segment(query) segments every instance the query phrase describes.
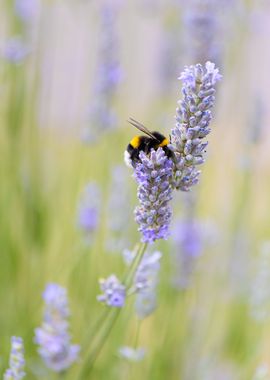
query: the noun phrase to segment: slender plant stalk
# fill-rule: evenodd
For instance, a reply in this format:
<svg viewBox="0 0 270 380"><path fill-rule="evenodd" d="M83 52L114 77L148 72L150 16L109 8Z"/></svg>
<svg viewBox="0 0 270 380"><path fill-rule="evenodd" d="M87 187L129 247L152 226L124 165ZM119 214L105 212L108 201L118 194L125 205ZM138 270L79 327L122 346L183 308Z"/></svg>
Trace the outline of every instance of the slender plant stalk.
<svg viewBox="0 0 270 380"><path fill-rule="evenodd" d="M142 323L142 320L140 319L137 320L137 325L135 337L134 346L135 350L138 347L138 343L139 339L140 331Z"/></svg>
<svg viewBox="0 0 270 380"><path fill-rule="evenodd" d="M95 362L107 339L120 313L121 309L111 309L110 317L107 321L107 324L104 326L98 341L95 347L91 349L91 350L85 361L85 364L82 370L79 375L79 380L85 380L91 371Z"/></svg>
<svg viewBox="0 0 270 380"><path fill-rule="evenodd" d="M92 341L96 332L102 326L106 319L109 314L110 311L111 310L106 307L102 314L99 317L91 328L87 333L83 339L82 348L83 350L88 345L89 341Z"/></svg>
<svg viewBox="0 0 270 380"><path fill-rule="evenodd" d="M120 313L121 309L108 309L107 313L104 314L100 320L102 322L99 330L100 332L96 345L90 350L89 354L86 354L85 364L82 369L79 375L79 380L85 380L93 367L93 365L104 345ZM147 243L142 243L139 247L136 255L124 280L124 284L126 285L127 289L131 286L133 278L147 248Z"/></svg>

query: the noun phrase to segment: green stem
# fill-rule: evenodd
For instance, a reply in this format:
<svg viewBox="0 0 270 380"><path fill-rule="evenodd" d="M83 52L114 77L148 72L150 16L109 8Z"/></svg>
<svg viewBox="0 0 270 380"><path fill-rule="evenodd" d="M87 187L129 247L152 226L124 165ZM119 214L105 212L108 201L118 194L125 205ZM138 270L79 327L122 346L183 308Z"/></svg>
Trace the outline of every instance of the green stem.
<svg viewBox="0 0 270 380"><path fill-rule="evenodd" d="M79 380L85 380L92 369L93 365L104 345L120 313L121 309L109 309L109 312L106 312L100 319L102 326L100 326L100 335L96 338L97 342L93 349L91 349L89 353L86 354L85 364L81 371L79 375ZM147 248L147 243L140 244L140 246L128 272L123 282L126 286L126 289L132 285L133 278ZM106 323L107 316L110 316ZM98 327L98 324L95 325ZM95 333L95 331L91 330Z"/></svg>
<svg viewBox="0 0 270 380"><path fill-rule="evenodd" d="M83 339L82 348L83 349L88 345L89 341L92 341L96 332L100 329L110 312L111 309L109 309L106 307L103 313L96 321L92 327L91 325L91 330L89 331L88 332Z"/></svg>
<svg viewBox="0 0 270 380"><path fill-rule="evenodd" d="M64 379L66 375L67 372L65 371L63 371L59 373L58 378L60 380Z"/></svg>
<svg viewBox="0 0 270 380"><path fill-rule="evenodd" d="M135 335L134 348L137 349L138 345L139 338L141 325L142 321L141 319L138 319L137 322L136 334Z"/></svg>
<svg viewBox="0 0 270 380"><path fill-rule="evenodd" d="M120 313L121 309L119 308L120 309L116 309L112 310L111 317L107 322L107 325L104 327L98 342L96 346L88 355L86 361L85 359L86 364L79 375L79 380L85 380L89 374L94 364L108 337Z"/></svg>

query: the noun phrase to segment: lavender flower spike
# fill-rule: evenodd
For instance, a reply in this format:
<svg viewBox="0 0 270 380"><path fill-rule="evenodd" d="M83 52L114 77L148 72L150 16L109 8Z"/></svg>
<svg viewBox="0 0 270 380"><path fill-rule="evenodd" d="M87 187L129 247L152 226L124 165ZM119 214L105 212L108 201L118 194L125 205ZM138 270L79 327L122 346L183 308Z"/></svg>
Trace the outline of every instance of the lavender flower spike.
<svg viewBox="0 0 270 380"><path fill-rule="evenodd" d="M13 336L11 339L11 345L12 345L9 364L10 368L5 372L4 376L4 380L19 380L24 378L25 374L23 370L24 368L25 363L24 356L24 351L23 342L22 338Z"/></svg>
<svg viewBox="0 0 270 380"><path fill-rule="evenodd" d="M172 175L173 163L166 155L162 148L160 148L156 151L152 150L150 154L146 155L142 150L140 153L140 158L141 162L136 165L134 175L138 185L138 197L140 204L135 210L135 219L139 226L139 230L142 234L142 241L151 243L158 239L166 239L169 234L169 225L172 213L168 202L172 199Z"/></svg>
<svg viewBox="0 0 270 380"><path fill-rule="evenodd" d="M204 68L200 63L193 66L186 67L179 78L183 84L182 92L184 98L179 102L179 106L176 111L176 126L172 129L171 138L171 148L175 153L174 183L173 184L175 188L184 191L188 191L191 187L197 183L200 172L196 167L204 162L204 153L208 143L202 141L211 131L209 126L212 116L211 108L213 107L215 98L215 91L214 86L221 78L219 71L215 66L215 64L207 61Z"/></svg>
<svg viewBox="0 0 270 380"><path fill-rule="evenodd" d="M98 301L106 303L108 306L121 308L124 304L125 303L126 293L125 286L121 284L117 277L115 275L111 275L106 279L100 279L100 287L103 293L104 294L102 294L96 297Z"/></svg>
<svg viewBox="0 0 270 380"><path fill-rule="evenodd" d="M57 284L52 283L47 285L43 297L46 305L42 327L35 330L35 342L40 346L38 351L47 366L55 372L60 372L65 370L71 366L77 359L80 348L78 345L70 345L70 337L68 330L69 325L67 319L69 316L69 310L66 289Z"/></svg>

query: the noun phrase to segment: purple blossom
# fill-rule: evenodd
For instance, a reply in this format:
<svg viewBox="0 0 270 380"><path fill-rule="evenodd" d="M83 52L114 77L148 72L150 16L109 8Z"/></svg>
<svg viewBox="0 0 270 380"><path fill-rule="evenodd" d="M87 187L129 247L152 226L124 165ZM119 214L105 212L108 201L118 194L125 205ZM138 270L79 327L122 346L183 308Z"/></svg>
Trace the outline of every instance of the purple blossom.
<svg viewBox="0 0 270 380"><path fill-rule="evenodd" d="M78 226L84 233L88 235L92 235L97 228L99 222L100 204L100 190L98 186L94 183L90 183L85 186L81 197L78 209Z"/></svg>
<svg viewBox="0 0 270 380"><path fill-rule="evenodd" d="M202 253L204 245L203 242L203 233L201 224L192 218L183 221L179 221L175 226L173 230L173 237L175 245L175 251L173 255L173 270L174 268L173 284L178 288L186 288L190 285L191 279L194 269L195 264L197 259Z"/></svg>
<svg viewBox="0 0 270 380"><path fill-rule="evenodd" d="M101 132L114 128L117 124L117 117L114 108L114 99L123 75L119 60L118 47L118 38L116 28L116 18L120 3L118 2L113 2L107 1L101 5L100 14L100 26L98 59L95 80L94 95L88 110L88 124L83 131L83 135L82 137L85 142L91 142L97 139Z"/></svg>
<svg viewBox="0 0 270 380"><path fill-rule="evenodd" d="M66 289L56 284L52 283L47 285L43 297L45 304L45 309L42 327L35 329L35 341L39 346L38 351L45 363L47 367L56 372L60 372L65 370L71 366L78 358L78 354L80 349L79 345L70 345L70 336L68 331L69 325L67 319L69 316L69 310Z"/></svg>
<svg viewBox="0 0 270 380"><path fill-rule="evenodd" d="M6 60L7 61L13 64L18 65L24 62L25 58L26 58L30 51L26 44L22 39L22 38L18 36L14 36L16 37L9 38L6 43L2 50L2 55Z"/></svg>
<svg viewBox="0 0 270 380"><path fill-rule="evenodd" d="M99 280L101 291L103 292L101 295L97 296L97 300L106 304L111 307L115 307L120 308L124 305L126 297L126 290L124 285L120 283L120 282L116 276L112 274L106 279L100 279L100 282Z"/></svg>
<svg viewBox="0 0 270 380"><path fill-rule="evenodd" d="M23 22L27 23L32 21L36 16L38 12L40 4L40 0L15 0L15 11L18 16Z"/></svg>
<svg viewBox="0 0 270 380"><path fill-rule="evenodd" d="M158 275L160 268L160 260L162 256L161 252L156 251L152 253L146 253L143 258L136 272L134 279L134 285L135 289L139 292L146 291L150 288L155 288L158 281Z"/></svg>
<svg viewBox="0 0 270 380"><path fill-rule="evenodd" d="M214 63L207 62L204 68L200 63L193 66L186 67L179 77L183 84L182 92L184 98L179 102L179 106L176 111L176 125L172 130L170 147L175 152L175 159L173 185L176 189L187 191L198 182L199 172L196 167L204 162L204 153L208 143L202 140L211 132L209 125L212 118L211 108L213 107L215 98L215 92L214 85L222 78Z"/></svg>
<svg viewBox="0 0 270 380"><path fill-rule="evenodd" d="M186 50L190 63L203 62L208 60L212 60L219 63L219 61L221 50L220 21L218 17L220 6L220 0L191 0L184 4L184 16L183 21L185 29L185 34Z"/></svg>
<svg viewBox="0 0 270 380"><path fill-rule="evenodd" d="M24 368L25 364L24 355L24 349L23 342L22 338L13 336L11 339L11 351L9 363L10 368L5 372L4 376L4 380L19 380L24 378L25 376Z"/></svg>
<svg viewBox="0 0 270 380"><path fill-rule="evenodd" d="M143 257L135 273L133 283L130 289L130 294L134 293L136 294L135 305L135 309L136 313L141 319L145 318L151 314L155 309L157 304L156 289L159 280L160 260L162 256L161 252L155 251L152 253L146 252ZM134 259L135 255L135 251L123 250L123 258L126 264L129 266L131 265Z"/></svg>
<svg viewBox="0 0 270 380"><path fill-rule="evenodd" d="M169 203L172 198L172 169L173 165L171 160L166 155L162 148L160 148L156 151L152 150L148 156L142 150L140 153L140 158L141 162L136 165L134 175L138 185L138 193L137 193L140 204L135 210L135 219L139 226L139 230L142 234L142 241L151 243L158 239L166 239L169 234L169 225L172 213Z"/></svg>
<svg viewBox="0 0 270 380"><path fill-rule="evenodd" d="M98 212L96 208L94 207L86 206L79 211L79 225L86 231L94 231L98 223Z"/></svg>
<svg viewBox="0 0 270 380"><path fill-rule="evenodd" d="M202 241L202 232L201 225L193 219L183 221L179 221L176 226L173 232L174 240L176 244L183 253L187 256L192 258L196 258L201 255L203 246Z"/></svg>
<svg viewBox="0 0 270 380"><path fill-rule="evenodd" d="M157 306L157 302L156 289L154 288L149 288L148 290L141 292L136 295L135 306L136 314L137 314L139 318L143 319L152 314L154 310L155 310Z"/></svg>
<svg viewBox="0 0 270 380"><path fill-rule="evenodd" d="M135 274L131 291L136 292L135 307L136 314L141 318L145 318L151 314L155 309L157 304L156 295L156 288L159 280L160 260L162 256L161 252L156 251L152 253L146 252ZM128 250L124 252L124 257L129 266L131 263L132 254L128 254Z"/></svg>

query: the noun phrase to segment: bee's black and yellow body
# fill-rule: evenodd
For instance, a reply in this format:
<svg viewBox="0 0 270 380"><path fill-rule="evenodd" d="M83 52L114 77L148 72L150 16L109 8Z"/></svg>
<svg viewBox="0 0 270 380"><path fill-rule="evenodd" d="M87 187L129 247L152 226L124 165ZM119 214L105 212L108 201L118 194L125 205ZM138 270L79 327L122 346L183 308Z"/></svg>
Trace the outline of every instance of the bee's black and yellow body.
<svg viewBox="0 0 270 380"><path fill-rule="evenodd" d="M155 131L151 133L153 137L143 136L135 136L130 142L127 147L127 153L128 157L127 157L133 167L140 161L139 155L142 150L147 154L151 152L151 149L157 150L160 146L169 158L172 154L172 151L168 148L169 140L165 136L158 132Z"/></svg>

